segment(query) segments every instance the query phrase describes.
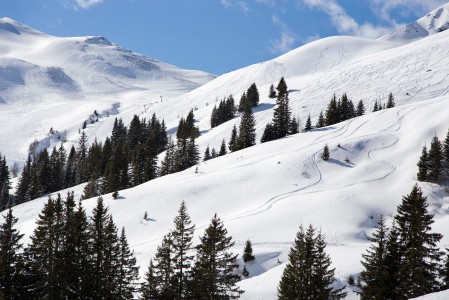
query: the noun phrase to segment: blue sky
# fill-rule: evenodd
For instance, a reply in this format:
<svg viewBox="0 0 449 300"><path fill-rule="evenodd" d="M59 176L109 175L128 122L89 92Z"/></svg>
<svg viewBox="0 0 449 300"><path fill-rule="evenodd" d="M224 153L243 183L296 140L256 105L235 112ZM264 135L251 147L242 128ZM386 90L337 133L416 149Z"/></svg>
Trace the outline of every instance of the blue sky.
<svg viewBox="0 0 449 300"><path fill-rule="evenodd" d="M1 13L6 17L10 17L51 35L64 36L100 35L125 48L185 68L202 70L216 74L222 74L255 63L273 58L313 40L331 35L352 35L373 38L378 37L405 23L412 21L447 2L446 0L0 0Z"/></svg>

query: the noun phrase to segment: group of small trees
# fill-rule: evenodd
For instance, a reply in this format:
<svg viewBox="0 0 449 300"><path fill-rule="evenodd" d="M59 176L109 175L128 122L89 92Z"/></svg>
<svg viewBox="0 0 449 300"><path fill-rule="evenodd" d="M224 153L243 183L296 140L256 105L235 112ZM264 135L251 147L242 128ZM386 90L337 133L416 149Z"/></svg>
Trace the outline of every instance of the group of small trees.
<svg viewBox="0 0 449 300"><path fill-rule="evenodd" d="M319 128L326 126L332 125L364 114L366 109L362 100L360 100L356 108L353 102L348 97L345 92L338 101L336 95L334 94L328 105L324 115L321 112L317 122L316 127Z"/></svg>
<svg viewBox="0 0 449 300"><path fill-rule="evenodd" d="M434 222L433 215L428 212L427 199L423 195L421 190L416 184L409 195L403 197L402 202L398 207L398 211L391 228L387 227L382 215L379 219L377 228L373 236L368 238L372 244L363 258L362 262L364 269L360 275L358 282L361 294L361 299L408 299L449 288L449 257L447 255L445 265L441 258L443 254L436 245L442 238L441 234L431 232L431 226Z"/></svg>
<svg viewBox="0 0 449 300"><path fill-rule="evenodd" d="M247 107L256 107L259 103L259 93L257 87L255 83L253 83L248 89L247 91L242 94L239 104L238 109L239 112L244 112Z"/></svg>
<svg viewBox="0 0 449 300"><path fill-rule="evenodd" d="M267 124L265 128L261 139L261 143L262 143L282 138L290 134L295 134L299 132L298 123L296 119L291 117L291 110L289 104L288 90L287 85L283 77L281 79L277 87L276 102L277 105L273 113L273 117L272 121Z"/></svg>
<svg viewBox="0 0 449 300"><path fill-rule="evenodd" d="M111 137L106 139L103 143L95 141L89 146L86 135L83 130L76 149L73 145L67 156L63 144L58 148L54 147L50 155L46 149L34 155L29 155L21 175L17 189L17 203L22 203L50 193L82 183L88 182L84 192L84 198L88 198L134 186L155 178L158 174L157 165L157 154L165 150L168 142L164 121L160 122L154 114L149 121L141 120L135 115L127 129L120 118L115 120Z"/></svg>
<svg viewBox="0 0 449 300"><path fill-rule="evenodd" d="M443 174L449 175L449 130L445 139L442 143L435 134L433 138L430 145L430 149L428 151L426 146L423 147L421 156L417 165L418 167L417 180L422 181L438 182L439 178Z"/></svg>
<svg viewBox="0 0 449 300"><path fill-rule="evenodd" d="M235 245L217 214L212 218L211 222L200 239L200 243L194 248L192 241L195 228L192 224L183 201L174 222L175 228L164 237L156 252L155 258L150 260L148 270L145 276L145 281L141 288L141 299L147 300L154 299L238 299L243 292L235 284L241 279L238 270L237 257L229 249Z"/></svg>
<svg viewBox="0 0 449 300"><path fill-rule="evenodd" d="M208 161L206 160L212 159L216 157L222 156L227 154L226 144L224 138L220 147L220 150L217 152L213 147L211 151L208 145L205 151L203 161Z"/></svg>
<svg viewBox="0 0 449 300"><path fill-rule="evenodd" d="M324 236L321 232L317 232L311 224L307 230L300 226L294 244L289 253L289 260L283 272L278 288L278 299L296 299L343 299L347 293L343 291L345 287L333 290L332 285L336 280L334 276L335 269L330 268L331 264L330 258L325 251L326 244Z"/></svg>
<svg viewBox="0 0 449 300"><path fill-rule="evenodd" d="M372 111L374 112L382 110L382 109L391 108L395 107L395 103L394 98L392 93L390 93L388 97L387 103L385 104L383 104L379 101L378 103L377 99L374 104L373 109Z"/></svg>
<svg viewBox="0 0 449 300"><path fill-rule="evenodd" d="M199 136L199 130L197 126L195 126L195 121L193 111L192 109L185 119L181 118L178 126L176 146L173 142L170 142L161 165L160 174L162 176L182 171L197 164L199 161L199 150L194 140Z"/></svg>
<svg viewBox="0 0 449 300"><path fill-rule="evenodd" d="M215 105L212 111L211 118L211 128L213 128L222 124L234 118L235 110L236 112L234 100L232 95L229 96L229 97L225 99L220 101L218 107Z"/></svg>
<svg viewBox="0 0 449 300"><path fill-rule="evenodd" d="M36 221L37 226L31 237L31 242L28 247L24 247L21 241L23 236L14 228L18 220L14 217L10 208L0 229L0 292L5 299L133 299L133 294L137 291L138 269L133 252L129 248L124 228L119 233L110 214L102 199L98 199L97 206L93 209L92 217L88 218L81 204L75 205L73 193L68 193L65 201L58 195L56 199L49 198Z"/></svg>

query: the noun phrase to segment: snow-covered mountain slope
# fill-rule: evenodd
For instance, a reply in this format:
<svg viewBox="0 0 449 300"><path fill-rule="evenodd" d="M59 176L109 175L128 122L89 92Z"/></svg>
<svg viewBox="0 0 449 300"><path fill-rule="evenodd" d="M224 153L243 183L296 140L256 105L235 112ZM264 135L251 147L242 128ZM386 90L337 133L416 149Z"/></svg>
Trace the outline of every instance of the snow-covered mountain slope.
<svg viewBox="0 0 449 300"><path fill-rule="evenodd" d="M116 109L120 105L120 111L133 110L137 112L144 110L143 105L161 100L160 96L176 96L192 90L216 77L201 71L184 70L157 60L129 51L110 43L105 37L84 37L62 38L47 35L23 24L8 18L2 18L0 22L0 114L3 124L0 134L0 151L7 156L10 161L22 161L26 156L28 145L36 139L40 141L46 139L46 135L51 128L60 132L67 131L69 140L72 134L77 138L77 132L87 118L96 110L100 113L107 110L112 115L120 112ZM110 129L114 118L103 118L100 123Z"/></svg>
<svg viewBox="0 0 449 300"><path fill-rule="evenodd" d="M381 40L402 43L407 43L415 41L424 37L438 33L449 29L449 2L431 12L414 22L405 25L384 36L379 39Z"/></svg>
<svg viewBox="0 0 449 300"><path fill-rule="evenodd" d="M444 300L449 299L449 291L441 291L443 292L434 293L424 296L416 298L414 299L417 300Z"/></svg>
<svg viewBox="0 0 449 300"><path fill-rule="evenodd" d="M256 262L248 267L252 277L239 283L246 292L241 299L275 299L277 285L287 258L288 251L300 224L307 225L311 223L320 228L326 236L328 247L340 284L345 284L347 276L361 272L360 256L369 245L365 237L372 231L381 213L390 221L403 195L408 194L415 183L416 165L423 144L429 141L434 134L443 137L448 130L449 97L441 97L430 100L420 101L356 118L327 128L320 129L252 147L199 164L197 174L194 167L182 172L162 177L128 190L120 191L120 200L113 200L109 194L104 198L118 226L125 226L130 243L137 255L142 274L162 237L173 226L172 222L181 201L185 200L192 219L197 226L196 237L201 235L215 212L223 219L226 227L236 242L234 251L241 254L246 239L251 239L256 257ZM443 189L433 184L423 183L422 187L430 202L430 211L435 214L434 231L444 234L440 247L449 247L449 196ZM35 226L35 220L46 199L42 198L16 207L14 211L19 218L19 229L29 236ZM330 146L331 158L327 163L319 157L325 144ZM90 199L83 202L88 212L95 206L96 199ZM153 221L146 222L142 218L146 210ZM78 197L82 192L82 185L74 189ZM351 292L347 299L358 299Z"/></svg>

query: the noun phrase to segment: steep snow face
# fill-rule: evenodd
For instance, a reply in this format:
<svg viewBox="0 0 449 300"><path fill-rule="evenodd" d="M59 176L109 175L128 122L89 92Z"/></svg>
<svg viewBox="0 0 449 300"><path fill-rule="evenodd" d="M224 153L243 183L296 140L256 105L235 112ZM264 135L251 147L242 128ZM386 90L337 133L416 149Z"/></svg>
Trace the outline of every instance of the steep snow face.
<svg viewBox="0 0 449 300"><path fill-rule="evenodd" d="M414 22L407 24L380 38L380 40L396 42L401 43L407 43L412 42L430 35L432 35L449 29L449 3L448 3L427 14L427 15Z"/></svg>

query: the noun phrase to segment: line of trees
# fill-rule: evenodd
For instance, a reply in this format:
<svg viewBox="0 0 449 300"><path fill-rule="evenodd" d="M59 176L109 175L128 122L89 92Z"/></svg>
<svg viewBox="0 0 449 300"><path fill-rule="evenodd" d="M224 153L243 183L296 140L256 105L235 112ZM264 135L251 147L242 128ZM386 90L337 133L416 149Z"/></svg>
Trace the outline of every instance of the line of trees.
<svg viewBox="0 0 449 300"><path fill-rule="evenodd" d="M0 227L0 292L4 299L132 299L138 288L138 269L133 251L129 247L124 228L119 232L101 197L92 212L92 217L88 218L80 202L76 205L73 194L69 192L64 200L59 194L54 200L50 197L40 213L36 222L36 228L31 236L31 242L26 248L22 242L23 234L19 233L15 226L18 220L13 214L11 207L7 212L4 223Z"/></svg>
<svg viewBox="0 0 449 300"><path fill-rule="evenodd" d="M2 211L7 208L7 206L10 200L9 190L11 187L9 170L8 166L6 162L6 157L1 155L1 152L0 154L0 211Z"/></svg>
<svg viewBox="0 0 449 300"><path fill-rule="evenodd" d="M234 100L232 95L229 96L229 97L223 100L220 100L218 107L215 105L212 111L210 124L211 122L211 128L213 128L222 124L234 118L234 115L236 111Z"/></svg>

